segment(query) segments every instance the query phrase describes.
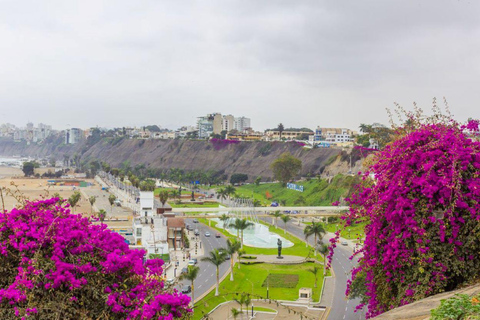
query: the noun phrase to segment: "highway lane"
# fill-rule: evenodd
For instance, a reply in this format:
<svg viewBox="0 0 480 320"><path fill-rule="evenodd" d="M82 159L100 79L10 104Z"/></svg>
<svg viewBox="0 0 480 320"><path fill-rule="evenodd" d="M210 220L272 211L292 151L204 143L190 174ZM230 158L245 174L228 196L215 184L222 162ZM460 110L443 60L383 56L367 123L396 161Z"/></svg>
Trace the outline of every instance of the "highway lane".
<svg viewBox="0 0 480 320"><path fill-rule="evenodd" d="M332 303L332 307L328 319L333 320L340 320L344 319L349 320L363 320L365 317L363 312L354 312L356 306L360 303L358 299L351 300L345 299L346 283L349 278L351 270L358 260L351 261L349 258L353 252L352 248L338 244L335 250L332 262L332 267L335 274L335 288L334 297ZM299 226L293 223L287 223L287 231L304 240L303 225ZM329 240L331 236L325 236L323 240L324 243L329 244ZM308 241L309 244L314 245L314 237L310 237ZM262 217L261 219L271 224L272 219Z"/></svg>
<svg viewBox="0 0 480 320"><path fill-rule="evenodd" d="M219 238L215 238L216 231L201 223L193 223L193 219L186 219L186 224L192 225L193 229L198 229L200 233L200 240L202 244L202 248L204 249L204 256L208 256L209 252L216 248L226 247L226 239L223 235ZM216 267L208 262L201 261L201 257L199 257L197 266L201 268L198 276L194 283L195 285L195 297L198 297L210 289L216 282ZM220 278L229 271L230 263L228 260L220 266ZM176 287L180 290L184 284L192 284L187 280L182 280ZM209 237L205 237L205 232L210 232L211 236ZM190 240L191 247L195 245L195 241ZM190 239L194 236L191 230L189 234Z"/></svg>

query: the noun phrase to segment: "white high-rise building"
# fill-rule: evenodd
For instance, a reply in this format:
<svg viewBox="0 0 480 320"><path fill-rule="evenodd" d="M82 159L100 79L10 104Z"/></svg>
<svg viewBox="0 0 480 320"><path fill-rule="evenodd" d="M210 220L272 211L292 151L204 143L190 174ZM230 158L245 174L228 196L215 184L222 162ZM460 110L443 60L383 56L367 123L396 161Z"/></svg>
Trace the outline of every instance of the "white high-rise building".
<svg viewBox="0 0 480 320"><path fill-rule="evenodd" d="M251 122L250 118L242 117L236 117L234 121L234 129L239 131L241 132L248 128L251 128Z"/></svg>

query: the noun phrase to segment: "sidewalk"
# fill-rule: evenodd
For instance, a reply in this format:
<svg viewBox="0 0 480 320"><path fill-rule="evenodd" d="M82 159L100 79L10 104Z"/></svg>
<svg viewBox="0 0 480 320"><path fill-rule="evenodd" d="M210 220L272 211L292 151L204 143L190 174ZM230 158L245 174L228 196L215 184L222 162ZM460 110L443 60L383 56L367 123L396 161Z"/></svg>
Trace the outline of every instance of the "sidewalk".
<svg viewBox="0 0 480 320"><path fill-rule="evenodd" d="M195 241L190 240L190 245L191 249L186 249L185 251L181 250L172 250L168 253L170 253L170 257L171 263L167 266L166 273L166 278L169 279L178 278L180 275L183 268L187 267L190 259L196 258L198 259L204 255L204 250L203 246L197 249L197 253L195 255ZM187 256L190 255L190 258ZM178 265L175 263L178 262Z"/></svg>

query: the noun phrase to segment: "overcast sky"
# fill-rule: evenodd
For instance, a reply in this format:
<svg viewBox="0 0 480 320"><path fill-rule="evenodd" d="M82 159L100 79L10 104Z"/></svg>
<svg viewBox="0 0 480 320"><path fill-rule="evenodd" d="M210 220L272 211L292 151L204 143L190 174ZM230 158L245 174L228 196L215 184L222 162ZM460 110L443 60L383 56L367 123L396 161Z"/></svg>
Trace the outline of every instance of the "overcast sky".
<svg viewBox="0 0 480 320"><path fill-rule="evenodd" d="M360 123L389 122L385 108L396 102L409 109L415 100L424 109L430 110L432 98L447 98L452 112L458 119L479 118L480 84L480 1L448 0L319 0L161 1L125 0L99 1L0 0L0 123L8 122L23 126L28 121L52 124L55 128L100 126L111 127L154 124L173 129L183 125L194 125L198 116L214 112L250 117L254 129L262 130L282 123L287 127L339 126L357 129Z"/></svg>

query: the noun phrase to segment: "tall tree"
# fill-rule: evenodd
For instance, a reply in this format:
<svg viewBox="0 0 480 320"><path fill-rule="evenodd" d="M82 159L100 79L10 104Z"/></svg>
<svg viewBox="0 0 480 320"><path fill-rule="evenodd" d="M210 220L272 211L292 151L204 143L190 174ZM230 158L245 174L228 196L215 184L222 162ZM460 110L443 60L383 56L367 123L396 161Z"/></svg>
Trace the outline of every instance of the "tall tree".
<svg viewBox="0 0 480 320"><path fill-rule="evenodd" d="M315 249L323 256L324 263L324 277L326 273L326 266L327 262L326 258L328 253L329 253L328 245L326 244L322 244Z"/></svg>
<svg viewBox="0 0 480 320"><path fill-rule="evenodd" d="M228 221L230 220L230 216L229 216L226 214L222 214L219 219L222 221L223 225L223 229L225 230L228 225Z"/></svg>
<svg viewBox="0 0 480 320"><path fill-rule="evenodd" d="M241 242L241 246L243 249L243 240L244 230L251 226L255 225L254 224L246 219L247 218L242 219L236 218L233 223L230 224L230 227L232 227L237 230L237 238L239 234L240 231L241 233L241 238L240 236Z"/></svg>
<svg viewBox="0 0 480 320"><path fill-rule="evenodd" d="M68 202L73 209L74 213L75 212L75 208L77 204L81 198L81 196L80 192L76 191L69 197Z"/></svg>
<svg viewBox="0 0 480 320"><path fill-rule="evenodd" d="M199 273L200 269L198 266L194 266L190 265L187 268L187 272L183 274L180 276L180 280L186 279L187 280L191 281L191 285L192 291L191 299L192 305L194 304L195 300L194 295L195 289L194 282L197 277Z"/></svg>
<svg viewBox="0 0 480 320"><path fill-rule="evenodd" d="M280 210L275 211L272 215L275 217L275 226L278 227L277 219L281 217L282 217L282 212L281 214Z"/></svg>
<svg viewBox="0 0 480 320"><path fill-rule="evenodd" d="M324 228L322 223L318 222L314 222L310 225L307 225L304 229L304 233L306 241L311 235L314 235L314 247L318 246L317 245L317 239L321 240L326 233L326 231ZM316 255L316 250L315 253Z"/></svg>
<svg viewBox="0 0 480 320"><path fill-rule="evenodd" d="M111 206L111 215L113 211L113 205L116 199L116 196L112 194L110 194L108 198L108 200Z"/></svg>
<svg viewBox="0 0 480 320"><path fill-rule="evenodd" d="M282 137L282 133L284 132L284 125L281 123L279 123L277 127L277 129L279 132L279 138L281 141Z"/></svg>
<svg viewBox="0 0 480 320"><path fill-rule="evenodd" d="M160 202L162 203L162 207L164 207L165 204L168 199L169 195L169 192L166 190L161 190L158 195Z"/></svg>
<svg viewBox="0 0 480 320"><path fill-rule="evenodd" d="M212 264L216 267L216 287L215 296L219 296L219 268L222 263L226 261L226 252L223 250L215 249L212 251L210 251L209 256L205 257L204 257L200 260L208 262Z"/></svg>
<svg viewBox="0 0 480 320"><path fill-rule="evenodd" d="M307 269L307 271L313 274L315 278L314 287L315 288L317 288L317 282L318 274L321 269L321 268L316 265L315 265L311 268Z"/></svg>
<svg viewBox="0 0 480 320"><path fill-rule="evenodd" d="M94 196L90 196L89 199L88 199L91 206L91 214L93 214L93 206L96 201L96 197Z"/></svg>
<svg viewBox="0 0 480 320"><path fill-rule="evenodd" d="M285 152L269 166L272 169L275 179L281 182L283 186L284 186L296 176L300 171L302 167L302 161L296 158L288 152Z"/></svg>
<svg viewBox="0 0 480 320"><path fill-rule="evenodd" d="M236 240L236 239L232 241L229 239L227 239L227 243L226 241L227 247L225 248L225 252L230 255L231 272L230 277L230 281L234 281L233 271L234 265L234 255L239 251L241 247L241 243Z"/></svg>
<svg viewBox="0 0 480 320"><path fill-rule="evenodd" d="M104 220L106 216L106 211L104 209L100 209L98 213L98 217L101 222L103 223Z"/></svg>
<svg viewBox="0 0 480 320"><path fill-rule="evenodd" d="M281 218L284 223L284 233L286 233L286 228L287 224L291 219L291 217L287 215L283 215Z"/></svg>

